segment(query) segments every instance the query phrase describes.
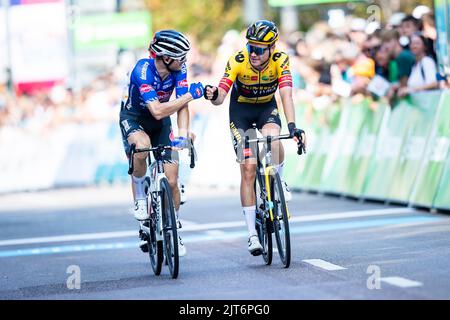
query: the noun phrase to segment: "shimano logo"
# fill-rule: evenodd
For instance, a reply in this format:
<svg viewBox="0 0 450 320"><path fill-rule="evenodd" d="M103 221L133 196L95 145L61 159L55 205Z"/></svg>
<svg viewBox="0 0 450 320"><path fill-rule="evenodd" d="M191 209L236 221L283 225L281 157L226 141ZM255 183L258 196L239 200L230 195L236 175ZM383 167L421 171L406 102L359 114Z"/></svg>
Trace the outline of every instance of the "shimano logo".
<svg viewBox="0 0 450 320"><path fill-rule="evenodd" d="M149 64L149 62L145 62L143 66L142 65L141 73L141 77L139 77L143 80L146 80L147 78L147 72Z"/></svg>

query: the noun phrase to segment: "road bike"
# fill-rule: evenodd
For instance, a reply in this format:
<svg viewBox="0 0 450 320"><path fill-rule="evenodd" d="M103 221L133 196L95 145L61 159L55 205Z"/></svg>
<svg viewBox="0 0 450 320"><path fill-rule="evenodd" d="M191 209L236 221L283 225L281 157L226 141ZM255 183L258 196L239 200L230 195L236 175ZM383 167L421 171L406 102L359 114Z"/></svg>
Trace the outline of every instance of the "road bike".
<svg viewBox="0 0 450 320"><path fill-rule="evenodd" d="M131 144L131 153L130 153L128 174L132 174L134 170L134 154L144 152L149 152L148 160L149 174L146 178L146 191L149 216L149 219L141 222L141 230L140 235L143 240L147 241L148 251L152 268L155 275L160 275L164 258L169 268L170 274L173 279L177 278L179 273L179 264L177 222L171 189L167 178L164 172L163 157L166 151L173 149L173 146L168 146L160 145L156 147L136 149L135 144ZM190 161L191 159L190 167L195 168L196 154L192 140L188 138ZM151 151L154 155L155 161L151 161Z"/></svg>
<svg viewBox="0 0 450 320"><path fill-rule="evenodd" d="M255 184L254 188L256 200L256 228L260 242L263 248L262 257L267 265L272 264L273 250L272 233L275 233L276 240L278 251L281 261L285 268L289 267L291 259L291 251L289 227L289 221L290 215L285 198L281 179L272 161L272 142L285 139L292 139L290 134L275 136L268 136L260 138L250 139L247 137L245 144L256 143L257 164ZM300 155L306 151L304 144L299 140L297 153ZM264 155L261 160L259 144L264 143Z"/></svg>

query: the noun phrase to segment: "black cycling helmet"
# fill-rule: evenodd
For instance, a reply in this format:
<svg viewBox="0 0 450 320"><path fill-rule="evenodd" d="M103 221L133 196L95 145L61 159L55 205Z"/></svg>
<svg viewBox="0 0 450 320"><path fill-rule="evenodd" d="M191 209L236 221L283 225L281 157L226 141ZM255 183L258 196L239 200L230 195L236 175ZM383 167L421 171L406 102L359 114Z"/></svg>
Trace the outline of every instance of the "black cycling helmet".
<svg viewBox="0 0 450 320"><path fill-rule="evenodd" d="M250 25L247 30L246 37L249 42L260 44L265 44L270 45L274 43L278 39L279 33L278 35L278 30L276 26L272 21L264 20L258 20Z"/></svg>
<svg viewBox="0 0 450 320"><path fill-rule="evenodd" d="M183 58L187 54L190 49L190 44L188 40L184 35L177 31L173 30L161 30L156 33L149 47L149 49L157 56L165 56L169 57L173 59L178 59Z"/></svg>

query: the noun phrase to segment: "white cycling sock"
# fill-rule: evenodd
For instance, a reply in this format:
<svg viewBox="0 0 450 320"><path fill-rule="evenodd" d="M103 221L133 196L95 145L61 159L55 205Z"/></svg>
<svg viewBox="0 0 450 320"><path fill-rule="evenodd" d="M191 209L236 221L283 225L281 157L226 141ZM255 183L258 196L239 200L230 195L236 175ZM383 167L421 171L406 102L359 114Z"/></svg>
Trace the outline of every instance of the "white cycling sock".
<svg viewBox="0 0 450 320"><path fill-rule="evenodd" d="M280 177L280 179L284 180L283 179L283 174L284 164L284 160L283 162L279 163L281 164L275 165L275 167Z"/></svg>
<svg viewBox="0 0 450 320"><path fill-rule="evenodd" d="M251 206L247 207L243 207L243 212L245 217L246 223L248 229L249 237L253 235L257 235L256 228L255 230L256 216L256 210L255 206Z"/></svg>
<svg viewBox="0 0 450 320"><path fill-rule="evenodd" d="M132 178L135 188L135 195L136 199L145 199L146 197L144 188L145 174L144 176L139 178L134 176L132 176Z"/></svg>

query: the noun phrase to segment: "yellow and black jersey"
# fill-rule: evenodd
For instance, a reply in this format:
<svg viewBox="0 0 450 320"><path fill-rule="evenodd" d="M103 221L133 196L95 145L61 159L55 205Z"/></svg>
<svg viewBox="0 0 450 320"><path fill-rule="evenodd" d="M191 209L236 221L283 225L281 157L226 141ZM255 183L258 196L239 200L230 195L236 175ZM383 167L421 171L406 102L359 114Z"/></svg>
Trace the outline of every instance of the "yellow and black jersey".
<svg viewBox="0 0 450 320"><path fill-rule="evenodd" d="M247 50L242 50L233 55L228 61L223 78L220 80L219 87L228 92L232 86L236 94L231 96L237 97L237 102L250 103L266 103L271 101L278 87L282 88L286 86L292 86L292 78L289 66L289 58L287 54L278 50L275 50L269 60L268 64L264 69L260 71L251 66Z"/></svg>

